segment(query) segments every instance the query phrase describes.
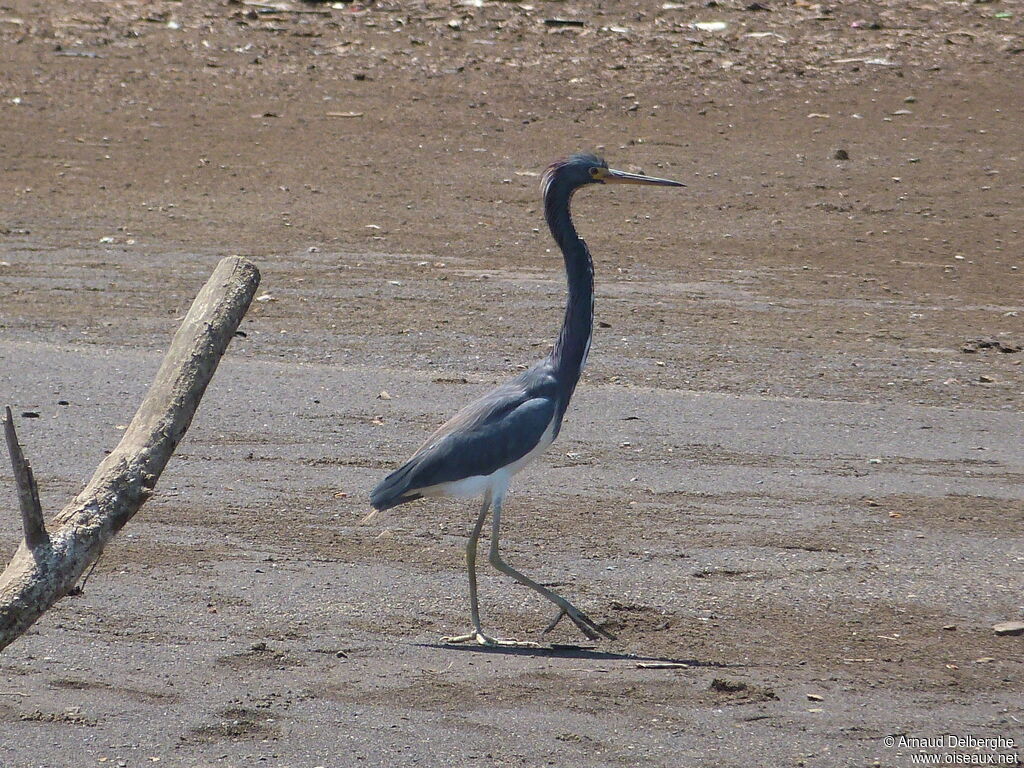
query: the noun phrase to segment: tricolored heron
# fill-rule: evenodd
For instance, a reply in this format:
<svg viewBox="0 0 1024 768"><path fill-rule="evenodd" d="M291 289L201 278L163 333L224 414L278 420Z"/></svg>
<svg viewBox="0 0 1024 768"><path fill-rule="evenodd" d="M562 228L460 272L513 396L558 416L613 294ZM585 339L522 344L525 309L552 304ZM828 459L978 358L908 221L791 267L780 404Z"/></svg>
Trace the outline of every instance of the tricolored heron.
<svg viewBox="0 0 1024 768"><path fill-rule="evenodd" d="M547 168L541 182L546 222L563 255L568 285L568 300L560 333L550 355L467 406L430 436L405 464L389 475L371 492L371 504L379 511L424 497L439 496L470 497L483 496L483 503L472 530L466 552L473 631L457 637L445 638L447 642L476 642L482 645L517 645L515 641L498 641L483 632L479 615L475 564L479 537L489 509L493 507L489 562L499 571L522 583L557 605L560 610L544 632L550 631L566 615L590 639L615 638L564 598L511 567L499 555L499 534L502 505L511 478L548 448L557 436L566 410L585 364L591 343L593 311L593 264L587 246L577 233L570 216L570 202L574 192L585 185L618 183L685 186L678 182L610 169L605 161L591 154L576 154Z"/></svg>

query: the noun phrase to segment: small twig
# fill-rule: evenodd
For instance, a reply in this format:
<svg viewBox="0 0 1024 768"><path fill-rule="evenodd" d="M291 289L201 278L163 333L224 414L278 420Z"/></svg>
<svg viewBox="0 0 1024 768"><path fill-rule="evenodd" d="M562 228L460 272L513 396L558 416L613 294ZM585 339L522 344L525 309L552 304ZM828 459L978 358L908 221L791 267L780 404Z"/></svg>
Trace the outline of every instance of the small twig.
<svg viewBox="0 0 1024 768"><path fill-rule="evenodd" d="M275 14L282 13L299 14L322 15L328 16L332 14L330 9L309 9L293 8L284 3L264 2L260 2L257 0L241 0L241 4L250 7L257 9L256 13L265 14Z"/></svg>
<svg viewBox="0 0 1024 768"><path fill-rule="evenodd" d="M80 583L73 587L67 594L69 596L78 596L84 593L84 590L86 583L97 566L100 558L102 557L102 552L93 563L83 577Z"/></svg>
<svg viewBox="0 0 1024 768"><path fill-rule="evenodd" d="M24 456L17 437L11 409L8 405L5 409L5 436L17 486L26 545L31 551L49 542L39 498L38 489L30 464Z"/></svg>

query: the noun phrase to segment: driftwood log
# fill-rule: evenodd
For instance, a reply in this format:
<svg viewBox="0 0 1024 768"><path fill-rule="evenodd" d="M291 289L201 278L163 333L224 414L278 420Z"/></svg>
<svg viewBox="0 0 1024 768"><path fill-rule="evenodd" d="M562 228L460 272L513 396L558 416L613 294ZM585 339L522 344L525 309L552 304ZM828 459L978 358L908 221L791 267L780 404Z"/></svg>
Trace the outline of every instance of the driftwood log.
<svg viewBox="0 0 1024 768"><path fill-rule="evenodd" d="M127 523L151 494L160 475L188 427L219 362L251 302L261 277L255 266L240 257L223 258L197 297L177 332L148 393L117 447L104 459L83 491L56 516L51 532L47 532L32 471L18 441L10 408L6 409L4 428L20 502L24 538L8 566L0 575L0 651L26 631L48 608L71 591L87 568L97 560L108 541Z"/></svg>

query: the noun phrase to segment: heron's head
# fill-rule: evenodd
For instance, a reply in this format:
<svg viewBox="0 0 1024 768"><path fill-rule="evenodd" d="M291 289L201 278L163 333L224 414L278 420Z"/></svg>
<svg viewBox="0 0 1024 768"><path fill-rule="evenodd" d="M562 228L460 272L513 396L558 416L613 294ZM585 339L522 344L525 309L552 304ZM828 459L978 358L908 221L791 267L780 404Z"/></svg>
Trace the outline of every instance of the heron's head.
<svg viewBox="0 0 1024 768"><path fill-rule="evenodd" d="M544 193L556 186L571 192L578 188L588 184L608 184L612 183L645 184L668 186L686 186L680 182L621 171L610 168L605 160L593 154L585 153L576 153L549 166L543 174L541 186Z"/></svg>

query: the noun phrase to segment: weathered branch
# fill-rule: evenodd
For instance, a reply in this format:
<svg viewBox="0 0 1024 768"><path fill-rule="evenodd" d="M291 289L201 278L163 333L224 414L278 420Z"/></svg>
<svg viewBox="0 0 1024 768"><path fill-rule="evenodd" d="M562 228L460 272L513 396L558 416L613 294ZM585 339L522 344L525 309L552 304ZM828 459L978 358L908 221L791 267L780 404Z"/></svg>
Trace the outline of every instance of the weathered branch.
<svg viewBox="0 0 1024 768"><path fill-rule="evenodd" d="M46 530L38 493L38 488L30 464L24 455L17 436L11 410L8 405L5 409L5 436L18 491L25 542L28 548L33 549L49 542Z"/></svg>
<svg viewBox="0 0 1024 768"><path fill-rule="evenodd" d="M41 516L26 515L26 486L15 469L27 536L0 577L0 651L18 637L52 605L71 590L86 568L98 558L107 542L126 524L150 495L160 475L189 426L202 397L259 284L259 272L253 264L236 256L223 259L198 295L175 336L146 397L117 447L105 458L84 490L55 517L56 527L44 541L36 535L40 530L45 535ZM20 448L12 449L12 462L17 463L21 453ZM30 539L29 518L39 527ZM13 433L13 422L8 422L8 443Z"/></svg>

